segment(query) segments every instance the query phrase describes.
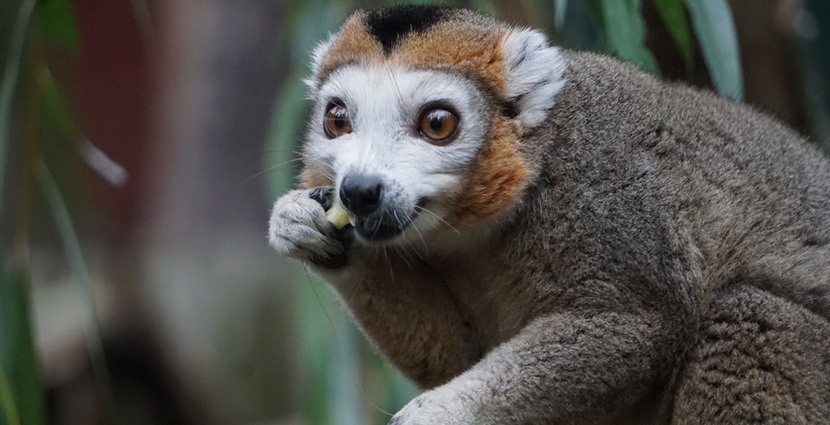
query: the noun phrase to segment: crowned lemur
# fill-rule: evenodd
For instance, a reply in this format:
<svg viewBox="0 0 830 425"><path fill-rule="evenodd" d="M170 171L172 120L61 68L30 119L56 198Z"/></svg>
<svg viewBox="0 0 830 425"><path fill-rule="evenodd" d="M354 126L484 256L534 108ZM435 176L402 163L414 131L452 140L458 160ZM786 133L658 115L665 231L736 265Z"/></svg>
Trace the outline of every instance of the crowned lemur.
<svg viewBox="0 0 830 425"><path fill-rule="evenodd" d="M425 391L392 417L393 424L830 424L830 161L794 131L746 106L682 84L663 82L606 56L553 48L539 31L511 26L472 11L438 7L401 6L357 13L314 52L309 88L314 105L304 146L299 187L275 201L268 236L276 252L299 259L330 284L378 351ZM344 208L350 224L339 231L325 213L333 205Z"/></svg>

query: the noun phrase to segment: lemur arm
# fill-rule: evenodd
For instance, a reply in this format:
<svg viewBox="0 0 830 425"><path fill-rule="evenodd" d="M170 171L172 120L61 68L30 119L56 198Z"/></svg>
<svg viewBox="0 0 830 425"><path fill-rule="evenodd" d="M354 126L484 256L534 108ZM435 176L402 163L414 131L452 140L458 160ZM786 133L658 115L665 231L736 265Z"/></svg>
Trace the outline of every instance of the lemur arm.
<svg viewBox="0 0 830 425"><path fill-rule="evenodd" d="M591 410L627 405L641 398L658 377L665 374L667 352L671 349L672 331L658 315L606 312L565 312L539 317L531 322L513 338L493 350L472 368L446 384L416 398L394 417L390 424L400 425L437 423L456 424L474 423L479 424L533 423L603 413Z"/></svg>
<svg viewBox="0 0 830 425"><path fill-rule="evenodd" d="M374 252L352 252L348 264L338 269L326 269L315 266L315 271L330 283L363 330L389 360L407 376L423 388L430 388L444 383L473 365L481 356L481 349L474 337L472 326L460 313L457 303L441 280L416 258L403 260L395 251L386 253Z"/></svg>

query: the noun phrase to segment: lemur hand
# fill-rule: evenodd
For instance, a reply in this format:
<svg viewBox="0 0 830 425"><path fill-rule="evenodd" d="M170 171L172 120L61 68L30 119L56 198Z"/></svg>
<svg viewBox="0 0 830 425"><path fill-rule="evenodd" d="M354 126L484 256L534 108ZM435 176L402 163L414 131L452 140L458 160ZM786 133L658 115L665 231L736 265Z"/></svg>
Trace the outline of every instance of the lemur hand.
<svg viewBox="0 0 830 425"><path fill-rule="evenodd" d="M338 268L346 263L346 243L342 237L342 233L335 230L326 218L326 210L331 207L331 187L319 187L307 190L292 190L277 200L272 211L269 226L269 243L280 254L329 268Z"/></svg>
<svg viewBox="0 0 830 425"><path fill-rule="evenodd" d="M468 400L463 397L452 384L447 384L422 394L411 401L390 420L389 425L430 425L434 424L457 425L487 425L485 418L476 418Z"/></svg>

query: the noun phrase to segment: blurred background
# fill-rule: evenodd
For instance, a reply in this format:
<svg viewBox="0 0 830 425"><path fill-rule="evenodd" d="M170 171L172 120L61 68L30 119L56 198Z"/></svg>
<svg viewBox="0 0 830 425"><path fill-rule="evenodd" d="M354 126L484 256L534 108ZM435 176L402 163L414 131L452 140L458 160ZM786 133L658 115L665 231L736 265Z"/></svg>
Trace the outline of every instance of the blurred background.
<svg viewBox="0 0 830 425"><path fill-rule="evenodd" d="M293 184L295 151L309 110L301 80L307 76L309 51L354 10L400 2L390 1L174 0L0 0L0 373L0 425L69 424L381 424L418 392L369 347L327 288L298 265L279 258L269 250L265 237L270 204ZM474 8L518 24L543 28L557 45L614 54L666 79L686 81L747 102L798 129L818 145L830 146L828 79L830 75L830 2L823 0L470 0L439 3Z"/></svg>

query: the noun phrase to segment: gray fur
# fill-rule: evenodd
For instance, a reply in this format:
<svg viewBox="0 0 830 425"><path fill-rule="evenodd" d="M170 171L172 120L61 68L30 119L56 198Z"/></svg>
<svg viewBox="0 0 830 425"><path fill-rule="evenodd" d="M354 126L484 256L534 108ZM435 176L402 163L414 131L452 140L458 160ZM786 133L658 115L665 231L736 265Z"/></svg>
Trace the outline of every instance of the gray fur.
<svg viewBox="0 0 830 425"><path fill-rule="evenodd" d="M344 268L312 268L330 282L378 349L415 382L430 390L415 399L392 419L393 424L567 424L588 423L661 424L830 424L830 165L823 155L792 130L749 108L682 85L661 82L613 59L586 53L562 52L568 62L566 81L547 120L522 138L522 154L535 172L519 203L499 218L498 229L459 250L435 250L421 259L390 254L390 259L378 259L372 247L351 246ZM297 232L273 227L272 240L296 239ZM312 202L313 211L291 208L295 212L306 211L306 221L319 220L323 208ZM312 242L309 249L330 255L326 244ZM287 219L279 200L273 214Z"/></svg>
<svg viewBox="0 0 830 425"><path fill-rule="evenodd" d="M341 241L337 240L331 227L326 218L325 211L319 202L312 197L315 188L309 190L294 190L281 197L275 204L270 218L268 239L270 244L275 251L282 255L290 256L300 260L307 261L336 257L343 249Z"/></svg>

